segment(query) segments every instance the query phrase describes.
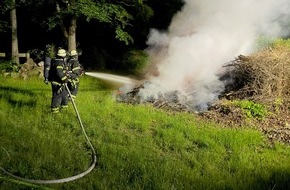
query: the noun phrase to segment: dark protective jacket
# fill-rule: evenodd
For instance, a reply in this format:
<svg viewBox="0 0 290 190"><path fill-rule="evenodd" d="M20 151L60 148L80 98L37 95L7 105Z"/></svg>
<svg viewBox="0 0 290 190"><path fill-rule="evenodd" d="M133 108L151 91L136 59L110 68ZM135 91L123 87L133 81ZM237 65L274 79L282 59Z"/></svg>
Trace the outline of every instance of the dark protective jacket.
<svg viewBox="0 0 290 190"><path fill-rule="evenodd" d="M77 56L73 56L69 59L68 64L68 69L70 72L70 78L73 80L77 79L81 74L81 69L80 64L78 60Z"/></svg>
<svg viewBox="0 0 290 190"><path fill-rule="evenodd" d="M60 57L56 57L56 58L52 60L52 63L49 72L49 81L62 84L63 83L67 83L68 81L67 72L68 74L68 69L67 58Z"/></svg>

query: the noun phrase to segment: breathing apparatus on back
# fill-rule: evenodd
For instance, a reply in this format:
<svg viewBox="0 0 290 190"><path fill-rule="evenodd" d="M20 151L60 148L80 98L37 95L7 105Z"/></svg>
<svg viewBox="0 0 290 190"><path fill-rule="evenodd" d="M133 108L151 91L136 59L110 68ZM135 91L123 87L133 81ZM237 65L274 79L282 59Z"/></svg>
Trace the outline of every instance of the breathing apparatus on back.
<svg viewBox="0 0 290 190"><path fill-rule="evenodd" d="M56 58L56 55L57 55L57 57L66 58L67 54L66 50L62 49L59 49L57 53L58 54L55 53L55 49L53 45L47 45L46 48L45 56L44 61L44 78L46 79L43 81L47 84L52 81L52 73L51 75L53 63Z"/></svg>
<svg viewBox="0 0 290 190"><path fill-rule="evenodd" d="M49 81L49 74L52 62L52 58L53 60L55 56L55 46L51 44L47 44L49 45L46 45L46 49L44 55L44 77L45 79L44 81L47 85Z"/></svg>

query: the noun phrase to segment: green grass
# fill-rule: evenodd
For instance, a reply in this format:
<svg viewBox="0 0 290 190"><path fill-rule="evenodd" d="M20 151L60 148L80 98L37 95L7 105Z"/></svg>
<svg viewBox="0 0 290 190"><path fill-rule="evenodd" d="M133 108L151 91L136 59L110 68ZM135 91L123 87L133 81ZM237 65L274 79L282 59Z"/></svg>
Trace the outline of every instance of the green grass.
<svg viewBox="0 0 290 190"><path fill-rule="evenodd" d="M43 185L36 185L18 181L0 173L0 189L6 190L15 189L60 189L64 190L81 189L91 190L118 189L245 189L285 189L290 188L290 151L289 146L281 144L270 145L261 132L247 128L235 129L222 127L209 123L197 120L195 115L187 113L171 113L154 108L148 105L129 105L116 102L113 95L115 91L97 79L84 76L81 80L80 91L75 102L89 138L96 149L98 160L96 168L90 173L84 177L75 181L61 184ZM80 173L90 166L91 160L91 151L85 141L72 105L68 110L57 115L50 114L50 103L51 95L50 86L43 83L41 79L24 80L0 77L0 165L16 175L27 178L36 179L52 179L68 177Z"/></svg>

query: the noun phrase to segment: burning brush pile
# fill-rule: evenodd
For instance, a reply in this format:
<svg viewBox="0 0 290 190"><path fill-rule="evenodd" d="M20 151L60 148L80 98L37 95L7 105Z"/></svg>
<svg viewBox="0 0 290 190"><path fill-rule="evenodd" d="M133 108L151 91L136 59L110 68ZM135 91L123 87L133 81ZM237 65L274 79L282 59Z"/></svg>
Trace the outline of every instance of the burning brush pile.
<svg viewBox="0 0 290 190"><path fill-rule="evenodd" d="M117 100L120 102L132 104L150 104L155 107L171 111L175 111L197 113L198 117L216 122L226 126L234 127L243 126L247 126L256 127L263 131L268 136L270 140L275 140L290 143L290 51L285 48L276 47L263 50L248 56L240 55L232 61L224 65L218 76L220 81L222 81L225 87L223 91L219 93L217 100L209 101L209 104L203 107L196 106L192 107L186 98L182 99L176 90L169 93L164 93L154 97L143 99L139 96L141 90L143 90L146 83L140 85L127 92L118 95ZM266 107L268 111L266 116L262 118L248 118L244 111L248 108L242 108L236 104L230 103L236 100L247 100Z"/></svg>
<svg viewBox="0 0 290 190"><path fill-rule="evenodd" d="M279 98L286 101L290 98L290 51L285 51L285 48L276 48L274 49L267 49L253 54L249 56L239 55L237 58L230 62L225 64L218 75L220 81L224 82L225 88L221 93L217 91L219 99L225 98L228 99L246 99L269 105ZM150 82L146 82L125 93L119 94L117 99L119 102L123 102L131 104L143 104L148 103L158 108L163 108L167 110L193 112L201 112L206 111L219 102L217 101L212 101L203 108L200 106L190 106L186 97L182 98L178 91L173 91L160 94L156 96L148 97L145 99L140 97L140 91Z"/></svg>
<svg viewBox="0 0 290 190"><path fill-rule="evenodd" d="M157 108L158 108L170 111L171 111L192 112L193 110L189 105L191 104L186 104L185 97L183 101L182 98L181 99L178 91L174 91L165 93L161 93L156 96L152 96L145 98L144 98L140 95L140 91L144 89L146 85L146 83L144 83L139 86L134 88L133 90L126 93L122 93L118 95L117 99L119 102L123 102L131 104L150 104Z"/></svg>

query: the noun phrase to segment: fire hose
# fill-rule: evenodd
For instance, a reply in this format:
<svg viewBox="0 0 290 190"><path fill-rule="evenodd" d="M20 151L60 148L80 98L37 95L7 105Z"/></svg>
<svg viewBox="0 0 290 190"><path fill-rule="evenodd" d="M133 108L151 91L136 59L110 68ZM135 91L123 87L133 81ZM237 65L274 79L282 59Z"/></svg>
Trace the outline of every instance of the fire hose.
<svg viewBox="0 0 290 190"><path fill-rule="evenodd" d="M73 99L70 91L67 85L67 84L64 85L68 93L71 100L75 111L77 115L78 120L86 140L92 151L92 162L90 167L86 170L79 174L69 177L60 179L48 180L41 180L29 179L17 176L4 169L4 168L0 166L0 170L7 175L20 181L37 184L55 184L69 182L83 177L89 173L93 170L95 166L97 161L96 152L88 137L84 128L78 111L75 103Z"/></svg>

